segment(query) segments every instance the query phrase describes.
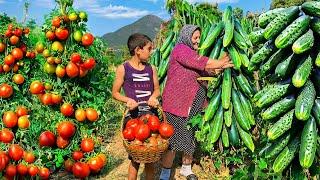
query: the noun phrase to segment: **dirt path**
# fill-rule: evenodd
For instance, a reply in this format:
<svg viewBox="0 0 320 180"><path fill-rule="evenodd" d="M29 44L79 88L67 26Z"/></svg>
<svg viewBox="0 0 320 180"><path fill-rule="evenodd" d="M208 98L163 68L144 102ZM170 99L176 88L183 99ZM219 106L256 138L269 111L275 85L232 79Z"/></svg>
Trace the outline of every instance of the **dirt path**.
<svg viewBox="0 0 320 180"><path fill-rule="evenodd" d="M128 166L130 162L127 157L128 156L126 151L124 147L123 148L122 140L120 134L116 134L118 135L114 136L110 143L108 144L107 149L111 156L115 158L116 162L113 166L112 164L113 169L112 169L108 172L107 172L105 176L100 178L101 179L123 180L127 179L127 174ZM192 169L194 173L198 175L200 180L205 180L209 178L208 172L212 171L211 167L206 167L206 170L202 169L200 165L194 164ZM179 171L181 167L181 162L178 160L182 158L178 156L175 160L174 166L174 170L175 174L172 178L174 180L184 180L187 179L179 175ZM139 170L139 176L138 176L140 180L144 180L144 176L143 171L144 169L143 164ZM154 179L159 179L160 164L158 167L159 167L157 175ZM228 169L224 172L228 174ZM209 163L212 164L212 162Z"/></svg>

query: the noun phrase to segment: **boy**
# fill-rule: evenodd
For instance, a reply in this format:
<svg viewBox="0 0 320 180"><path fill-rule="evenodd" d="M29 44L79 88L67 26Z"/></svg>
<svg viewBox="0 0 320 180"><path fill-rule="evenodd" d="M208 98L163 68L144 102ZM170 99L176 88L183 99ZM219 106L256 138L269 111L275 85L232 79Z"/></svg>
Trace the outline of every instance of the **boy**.
<svg viewBox="0 0 320 180"><path fill-rule="evenodd" d="M152 109L149 107L157 107L159 103L157 99L160 95L159 81L157 75L156 68L147 63L152 49L152 43L151 39L147 36L139 33L135 33L130 36L127 43L130 52L131 58L123 63L123 64L117 67L115 80L113 85L112 92L113 98L119 101L124 102L130 111L128 116L133 118L145 114L152 113ZM137 173L140 165L132 160L129 166L128 175L128 180L137 180ZM154 179L155 168L153 163L145 164L146 179L150 180ZM123 86L125 95L121 95L120 91Z"/></svg>

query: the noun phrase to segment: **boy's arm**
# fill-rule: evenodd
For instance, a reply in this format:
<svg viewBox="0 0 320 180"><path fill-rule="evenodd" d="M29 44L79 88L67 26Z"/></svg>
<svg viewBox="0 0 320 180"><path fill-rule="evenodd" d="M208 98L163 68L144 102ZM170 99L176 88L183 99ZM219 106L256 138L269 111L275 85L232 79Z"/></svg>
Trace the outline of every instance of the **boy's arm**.
<svg viewBox="0 0 320 180"><path fill-rule="evenodd" d="M124 76L125 74L124 67L125 66L121 65L117 67L115 75L115 78L112 89L112 94L113 98L119 101L126 103L131 99L125 96L121 95L120 91L122 86L124 82Z"/></svg>

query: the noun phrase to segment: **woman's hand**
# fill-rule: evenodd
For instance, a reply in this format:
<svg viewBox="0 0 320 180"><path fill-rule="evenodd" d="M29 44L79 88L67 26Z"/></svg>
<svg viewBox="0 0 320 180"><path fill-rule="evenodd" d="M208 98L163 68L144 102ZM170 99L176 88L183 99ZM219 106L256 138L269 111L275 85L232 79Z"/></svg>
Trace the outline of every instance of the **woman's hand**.
<svg viewBox="0 0 320 180"><path fill-rule="evenodd" d="M216 69L224 69L229 68L234 66L227 53L226 53L218 60L209 60L205 68L206 70L210 72L210 71L214 71Z"/></svg>
<svg viewBox="0 0 320 180"><path fill-rule="evenodd" d="M133 99L129 98L127 102L126 101L126 106L130 109L128 110L132 110L138 107L138 103Z"/></svg>
<svg viewBox="0 0 320 180"><path fill-rule="evenodd" d="M155 108L159 105L159 103L158 99L152 96L151 96L147 102L148 105Z"/></svg>

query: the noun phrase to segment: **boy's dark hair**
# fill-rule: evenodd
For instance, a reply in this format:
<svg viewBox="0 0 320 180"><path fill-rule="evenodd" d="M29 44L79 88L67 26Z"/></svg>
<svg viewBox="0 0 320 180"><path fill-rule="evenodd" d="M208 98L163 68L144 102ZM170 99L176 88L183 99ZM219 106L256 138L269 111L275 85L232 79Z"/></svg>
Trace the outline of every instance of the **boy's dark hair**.
<svg viewBox="0 0 320 180"><path fill-rule="evenodd" d="M148 42L152 42L152 40L146 35L139 33L135 33L131 35L130 35L129 39L128 37L127 45L131 56L134 56L135 55L135 51L136 47L143 48Z"/></svg>

